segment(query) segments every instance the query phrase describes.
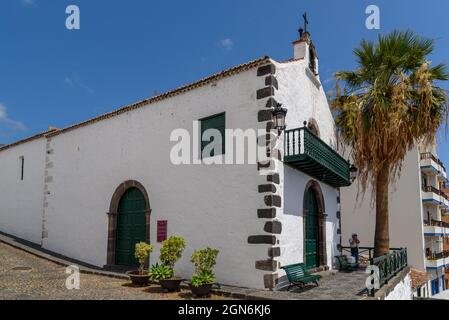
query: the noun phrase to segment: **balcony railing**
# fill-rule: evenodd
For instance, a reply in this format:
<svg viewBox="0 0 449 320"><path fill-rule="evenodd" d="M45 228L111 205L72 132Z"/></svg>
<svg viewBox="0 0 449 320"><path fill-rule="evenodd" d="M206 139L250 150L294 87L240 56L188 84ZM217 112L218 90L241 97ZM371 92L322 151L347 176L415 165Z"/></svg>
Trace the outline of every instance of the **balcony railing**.
<svg viewBox="0 0 449 320"><path fill-rule="evenodd" d="M394 277L401 271L405 269L408 265L407 250L406 248L391 248L390 253L379 257L373 258L374 248L370 247L359 247L359 254L365 256L365 259L369 257L369 264L372 266L376 266L379 271L378 278L375 276L372 277L372 281L373 287L375 284L375 279L378 279L380 287L370 290L370 295L374 297L376 290L381 288L385 285ZM342 255L345 251L350 252L351 247L341 247ZM371 269L371 273L373 276L375 272L375 267ZM366 253L370 254L366 257Z"/></svg>
<svg viewBox="0 0 449 320"><path fill-rule="evenodd" d="M434 253L429 253L431 254L427 256L427 259L431 261L437 261L435 260L445 259L449 258L449 251L442 251L444 252Z"/></svg>
<svg viewBox="0 0 449 320"><path fill-rule="evenodd" d="M444 228L448 228L449 230L449 223L441 221L433 220L431 220L430 224L428 221L424 221L424 223L426 226L439 227Z"/></svg>
<svg viewBox="0 0 449 320"><path fill-rule="evenodd" d="M288 163L296 168L317 179L335 187L351 186L350 175L350 164L334 150L306 127L285 131L284 148L284 162Z"/></svg>
<svg viewBox="0 0 449 320"><path fill-rule="evenodd" d="M380 287L386 284L401 271L408 266L407 255L407 251L407 248L397 249L392 252L392 253L379 257L371 259L371 265L379 267L379 279ZM374 295L374 290L372 290L371 295ZM372 270L372 275L374 272Z"/></svg>
<svg viewBox="0 0 449 320"><path fill-rule="evenodd" d="M433 154L429 152L425 153L422 153L421 156L421 160L432 160L442 167L443 170L446 171L446 169L442 161L439 159Z"/></svg>
<svg viewBox="0 0 449 320"><path fill-rule="evenodd" d="M432 186L424 186L423 189L424 192L429 193L433 193L444 198L449 201L449 196L444 192Z"/></svg>

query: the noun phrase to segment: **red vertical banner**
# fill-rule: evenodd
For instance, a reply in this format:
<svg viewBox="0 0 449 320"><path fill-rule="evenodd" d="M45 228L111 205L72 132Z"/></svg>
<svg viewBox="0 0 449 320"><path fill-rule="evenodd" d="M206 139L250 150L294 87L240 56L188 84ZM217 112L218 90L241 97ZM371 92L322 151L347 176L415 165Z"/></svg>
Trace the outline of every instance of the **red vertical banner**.
<svg viewBox="0 0 449 320"><path fill-rule="evenodd" d="M167 232L168 222L165 220L160 220L162 221L157 221L157 242L160 242L158 243L165 241L167 238Z"/></svg>

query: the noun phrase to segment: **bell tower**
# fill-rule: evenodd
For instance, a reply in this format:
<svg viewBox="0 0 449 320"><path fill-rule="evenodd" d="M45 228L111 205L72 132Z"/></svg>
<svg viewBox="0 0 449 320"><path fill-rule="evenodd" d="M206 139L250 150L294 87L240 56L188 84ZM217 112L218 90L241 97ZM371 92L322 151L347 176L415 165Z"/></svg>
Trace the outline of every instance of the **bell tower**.
<svg viewBox="0 0 449 320"><path fill-rule="evenodd" d="M294 56L294 60L304 59L308 64L310 69L314 75L318 76L319 72L319 67L318 69L319 62L315 47L311 39L311 36L309 32L307 27L309 23L306 12L302 16L304 20L304 27L299 28L299 39L293 42Z"/></svg>

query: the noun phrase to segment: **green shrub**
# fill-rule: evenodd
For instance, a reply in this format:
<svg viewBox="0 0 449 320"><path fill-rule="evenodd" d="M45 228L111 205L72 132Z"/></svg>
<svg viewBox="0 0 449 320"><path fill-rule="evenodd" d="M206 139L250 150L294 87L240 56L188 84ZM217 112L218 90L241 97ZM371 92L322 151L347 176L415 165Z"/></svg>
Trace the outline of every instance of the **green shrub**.
<svg viewBox="0 0 449 320"><path fill-rule="evenodd" d="M171 267L173 276L175 275L174 267L176 262L182 257L182 253L186 246L186 242L184 238L173 236L163 242L160 251L160 261L165 265Z"/></svg>
<svg viewBox="0 0 449 320"><path fill-rule="evenodd" d="M209 248L205 248L207 249L198 250L194 251L191 257L190 261L194 264L195 268L195 273L201 273L205 271L212 271L212 270L216 264L216 259L218 255L219 251L220 250Z"/></svg>
<svg viewBox="0 0 449 320"><path fill-rule="evenodd" d="M149 256L153 249L153 246L144 242L140 242L135 245L135 251L134 255L137 260L138 260L139 264L139 272L142 276L144 273L145 264Z"/></svg>
<svg viewBox="0 0 449 320"><path fill-rule="evenodd" d="M199 287L203 285L215 283L215 275L211 272L213 271L205 271L203 272L192 276L191 283L194 287Z"/></svg>
<svg viewBox="0 0 449 320"><path fill-rule="evenodd" d="M192 285L196 287L207 284L212 284L215 280L215 276L213 272L213 269L216 264L216 260L220 250L209 248L198 250L194 251L191 257L190 261L194 264L195 268L195 273L191 280Z"/></svg>
<svg viewBox="0 0 449 320"><path fill-rule="evenodd" d="M156 264L152 266L149 272L150 279L154 281L163 280L169 279L173 277L173 271L169 266L163 265L159 265L157 262Z"/></svg>

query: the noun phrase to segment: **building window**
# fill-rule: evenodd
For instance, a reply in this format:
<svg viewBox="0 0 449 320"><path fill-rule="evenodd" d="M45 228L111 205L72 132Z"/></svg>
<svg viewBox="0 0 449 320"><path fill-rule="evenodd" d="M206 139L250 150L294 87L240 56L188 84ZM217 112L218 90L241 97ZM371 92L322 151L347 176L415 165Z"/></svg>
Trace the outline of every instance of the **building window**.
<svg viewBox="0 0 449 320"><path fill-rule="evenodd" d="M201 155L203 159L203 151L208 145L212 144L218 146L204 157L211 157L225 154L225 127L226 129L225 120L225 112L220 114L205 118L200 120ZM211 129L219 130L221 137L220 141L214 141L215 137L212 131L206 132ZM212 137L208 136L204 137L204 133L212 135Z"/></svg>
<svg viewBox="0 0 449 320"><path fill-rule="evenodd" d="M422 174L421 176L422 180L422 185L424 188L428 186L427 181L427 180L426 176Z"/></svg>
<svg viewBox="0 0 449 320"><path fill-rule="evenodd" d="M20 156L19 158L20 164L20 180L23 181L24 179L24 156Z"/></svg>
<svg viewBox="0 0 449 320"><path fill-rule="evenodd" d="M309 67L311 71L312 71L314 75L317 75L318 73L316 61L317 55L315 49L315 48L312 43L309 50L309 60L310 58Z"/></svg>

